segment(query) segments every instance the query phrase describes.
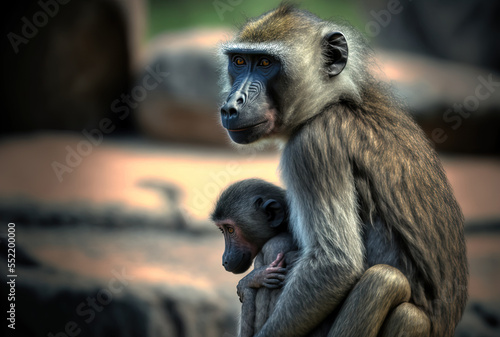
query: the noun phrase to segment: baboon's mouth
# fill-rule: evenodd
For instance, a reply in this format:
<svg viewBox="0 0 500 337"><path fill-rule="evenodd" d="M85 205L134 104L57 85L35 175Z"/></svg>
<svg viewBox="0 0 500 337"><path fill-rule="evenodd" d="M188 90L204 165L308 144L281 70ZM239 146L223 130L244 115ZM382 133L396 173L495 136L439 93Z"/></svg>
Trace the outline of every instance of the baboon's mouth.
<svg viewBox="0 0 500 337"><path fill-rule="evenodd" d="M236 129L227 129L229 135L233 141L239 144L248 144L253 142L259 139L265 132L267 124L267 120L253 125Z"/></svg>
<svg viewBox="0 0 500 337"><path fill-rule="evenodd" d="M249 130L263 124L267 122L268 121L263 121L256 124L250 126L244 127L237 129L227 129L228 131L233 132L240 132Z"/></svg>
<svg viewBox="0 0 500 337"><path fill-rule="evenodd" d="M252 262L251 256L248 255L250 254L244 254L242 258L240 263L236 266L232 272L234 274L239 274L243 273L248 270Z"/></svg>

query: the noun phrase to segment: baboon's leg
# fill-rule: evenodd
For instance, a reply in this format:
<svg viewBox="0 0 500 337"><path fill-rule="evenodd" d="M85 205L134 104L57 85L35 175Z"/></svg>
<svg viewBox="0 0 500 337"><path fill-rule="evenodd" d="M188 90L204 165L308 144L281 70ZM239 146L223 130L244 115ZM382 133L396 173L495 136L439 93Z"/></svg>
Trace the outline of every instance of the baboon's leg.
<svg viewBox="0 0 500 337"><path fill-rule="evenodd" d="M430 321L427 315L421 310L411 303L402 303L392 311L386 319L380 331L380 337L428 337L430 334Z"/></svg>
<svg viewBox="0 0 500 337"><path fill-rule="evenodd" d="M240 324L240 330L239 337L254 337L254 330L256 311L256 305L255 307L257 289L249 288L244 288L244 293L241 313Z"/></svg>
<svg viewBox="0 0 500 337"><path fill-rule="evenodd" d="M255 308L256 311L255 318L254 328L256 332L260 331L260 330L267 320L271 312L270 303L272 300L271 298L272 290L263 287L259 288L256 295Z"/></svg>
<svg viewBox="0 0 500 337"><path fill-rule="evenodd" d="M425 331L429 321L425 314L411 304L400 305L409 300L411 293L410 285L406 277L396 268L386 265L375 265L367 270L349 294L344 303L328 335L330 337L356 337L360 336L371 337L377 337L384 322L392 309L397 308L384 326L385 336L425 336L425 334L413 335L405 333L399 334L394 334L399 329L403 331L414 331L414 325L422 324ZM408 322L415 320L407 327L404 322Z"/></svg>

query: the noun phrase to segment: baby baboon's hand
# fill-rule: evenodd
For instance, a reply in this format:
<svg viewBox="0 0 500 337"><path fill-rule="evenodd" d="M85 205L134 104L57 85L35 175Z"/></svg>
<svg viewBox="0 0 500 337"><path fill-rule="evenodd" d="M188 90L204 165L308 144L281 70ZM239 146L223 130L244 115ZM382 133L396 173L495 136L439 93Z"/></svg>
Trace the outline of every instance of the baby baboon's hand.
<svg viewBox="0 0 500 337"><path fill-rule="evenodd" d="M284 266L285 258L284 253L279 253L274 261L269 265L258 269L256 274L254 277L254 282L255 286L260 287L265 287L269 289L277 289L282 287L285 277L287 270Z"/></svg>
<svg viewBox="0 0 500 337"><path fill-rule="evenodd" d="M283 253L279 253L274 261L267 266L263 266L254 270L242 279L239 282L237 286L237 293L241 301L243 301L244 293L245 288L258 288L265 287L269 289L278 289L282 287L287 270L284 266L285 260L285 256Z"/></svg>

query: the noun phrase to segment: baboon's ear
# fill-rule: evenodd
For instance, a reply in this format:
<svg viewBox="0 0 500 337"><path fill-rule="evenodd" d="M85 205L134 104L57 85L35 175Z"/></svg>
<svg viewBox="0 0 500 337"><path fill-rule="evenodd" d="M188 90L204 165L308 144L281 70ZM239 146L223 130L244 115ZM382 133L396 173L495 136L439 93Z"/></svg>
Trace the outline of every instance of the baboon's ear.
<svg viewBox="0 0 500 337"><path fill-rule="evenodd" d="M253 197L252 202L256 210L260 210L262 208L262 204L264 203L263 197L261 196L255 196L257 197Z"/></svg>
<svg viewBox="0 0 500 337"><path fill-rule="evenodd" d="M267 220L270 226L274 228L278 227L283 221L285 217L285 214L283 206L277 201L273 199L270 199L265 202L261 206L263 210L264 210L267 217Z"/></svg>
<svg viewBox="0 0 500 337"><path fill-rule="evenodd" d="M326 57L326 69L329 76L332 77L337 75L341 73L346 65L348 57L348 47L347 42L344 35L340 32L333 32L326 35L323 40L323 52Z"/></svg>

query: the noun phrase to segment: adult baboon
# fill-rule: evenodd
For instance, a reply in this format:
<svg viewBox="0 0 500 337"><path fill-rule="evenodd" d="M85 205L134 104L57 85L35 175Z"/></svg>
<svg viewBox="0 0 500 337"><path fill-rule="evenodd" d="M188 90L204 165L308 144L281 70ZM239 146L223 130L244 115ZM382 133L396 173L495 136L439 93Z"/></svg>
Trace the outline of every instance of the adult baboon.
<svg viewBox="0 0 500 337"><path fill-rule="evenodd" d="M280 166L290 208L289 225L302 253L288 276L275 309L257 336L289 337L306 335L332 312L340 311L328 336L377 336L380 330L387 336L452 336L466 302L467 269L462 215L437 156L421 130L381 84L368 73L369 51L359 34L350 28L329 22L289 5L282 6L246 23L232 41L220 47L227 60L224 93L228 96L221 109L222 124L233 141L240 144L256 143L274 138L284 144Z"/></svg>

